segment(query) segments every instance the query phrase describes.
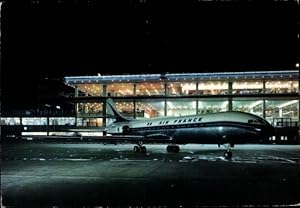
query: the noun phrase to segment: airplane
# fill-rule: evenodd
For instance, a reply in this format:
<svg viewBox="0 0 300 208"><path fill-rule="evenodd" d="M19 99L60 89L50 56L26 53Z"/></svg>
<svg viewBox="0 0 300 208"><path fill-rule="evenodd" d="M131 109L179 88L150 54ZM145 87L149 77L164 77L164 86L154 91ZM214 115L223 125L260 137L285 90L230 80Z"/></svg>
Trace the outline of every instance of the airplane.
<svg viewBox="0 0 300 208"><path fill-rule="evenodd" d="M123 115L118 111L111 98L107 98L106 105L108 115L109 115L116 120L107 126L106 132L111 135L122 136L126 139L135 141L138 144L134 146L134 152L146 152L146 147L142 144L146 142L168 143L167 152L179 152L180 150L178 144L210 144L225 145L227 148L224 154L225 158L229 159L233 156L230 147L234 147L235 144L258 143L272 135L273 131L273 127L264 119L258 116L249 113L234 111L184 116L176 117L162 117L139 119L130 118Z"/></svg>

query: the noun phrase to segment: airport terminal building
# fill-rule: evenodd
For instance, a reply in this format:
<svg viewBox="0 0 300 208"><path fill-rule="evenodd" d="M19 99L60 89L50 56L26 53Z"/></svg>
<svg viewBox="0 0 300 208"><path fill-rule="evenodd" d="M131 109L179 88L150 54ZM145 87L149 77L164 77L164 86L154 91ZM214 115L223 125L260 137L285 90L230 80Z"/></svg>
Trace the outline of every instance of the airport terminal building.
<svg viewBox="0 0 300 208"><path fill-rule="evenodd" d="M217 73L186 73L123 75L115 75L81 76L65 77L65 83L74 88L74 94L72 100L75 104L76 108L76 118L75 122L76 126L89 127L104 127L106 122L105 99L110 96L114 101L118 110L123 114L130 117L138 118L147 118L167 116L177 116L212 113L227 111L239 111L248 112L260 116L264 118L274 125L282 124L295 126L299 125L299 70L291 70L289 71L231 72Z"/></svg>
<svg viewBox="0 0 300 208"><path fill-rule="evenodd" d="M64 96L68 102L73 104L75 109L73 115L58 115L54 114L40 115L5 116L1 118L1 126L6 125L3 129L9 134L13 132L19 132L15 135L29 136L34 135L73 135L74 131L85 130L81 134L86 136L101 135L107 124L111 123L110 117L106 112L106 105L105 100L109 97L113 99L118 110L126 116L138 119L169 116L179 116L212 113L228 111L237 111L248 112L264 118L281 131L273 140L291 140L300 143L299 128L300 116L299 112L300 106L299 73L298 69L288 71L265 71L209 73L186 73L118 75L74 76L64 78L64 83L68 85L71 93L66 93Z"/></svg>

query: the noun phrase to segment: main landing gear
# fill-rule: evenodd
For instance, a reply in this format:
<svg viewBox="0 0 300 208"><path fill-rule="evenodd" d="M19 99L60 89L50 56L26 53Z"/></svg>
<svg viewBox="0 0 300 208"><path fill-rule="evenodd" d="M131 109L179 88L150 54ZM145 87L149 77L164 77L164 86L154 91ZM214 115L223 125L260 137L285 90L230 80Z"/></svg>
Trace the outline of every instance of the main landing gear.
<svg viewBox="0 0 300 208"><path fill-rule="evenodd" d="M137 152L146 153L147 151L147 150L145 146L143 146L142 142L139 142L138 144L134 146L133 150L135 151L133 152Z"/></svg>
<svg viewBox="0 0 300 208"><path fill-rule="evenodd" d="M172 152L177 153L181 150L180 149L178 145L168 145L167 148L167 152Z"/></svg>
<svg viewBox="0 0 300 208"><path fill-rule="evenodd" d="M230 147L234 147L234 144L229 144L225 145L227 149L224 153L224 157L229 160L232 158L232 153L230 149Z"/></svg>

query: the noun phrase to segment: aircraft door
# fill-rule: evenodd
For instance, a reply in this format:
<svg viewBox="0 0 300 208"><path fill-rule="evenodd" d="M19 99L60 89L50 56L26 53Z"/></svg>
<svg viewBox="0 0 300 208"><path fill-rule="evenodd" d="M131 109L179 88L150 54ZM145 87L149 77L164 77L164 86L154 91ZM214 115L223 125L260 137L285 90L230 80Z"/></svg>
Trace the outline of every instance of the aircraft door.
<svg viewBox="0 0 300 208"><path fill-rule="evenodd" d="M122 128L122 133L126 135L126 134L130 134L130 127L128 125L124 125Z"/></svg>

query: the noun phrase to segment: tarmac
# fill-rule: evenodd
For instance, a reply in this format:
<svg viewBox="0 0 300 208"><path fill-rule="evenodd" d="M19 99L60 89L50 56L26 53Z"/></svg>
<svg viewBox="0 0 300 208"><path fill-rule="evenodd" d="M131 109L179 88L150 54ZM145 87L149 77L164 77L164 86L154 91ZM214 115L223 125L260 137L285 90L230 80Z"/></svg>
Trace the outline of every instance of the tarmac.
<svg viewBox="0 0 300 208"><path fill-rule="evenodd" d="M165 145L147 144L147 153L133 153L133 144L98 144L78 143L74 144L48 143L29 143L2 144L1 184L2 206L11 207L85 207L89 206L108 207L202 207L231 206L235 207L246 206L288 206L300 205L300 145L236 145L232 150L234 156L229 161L222 156L226 148L215 145L180 145L181 153L167 153Z"/></svg>

